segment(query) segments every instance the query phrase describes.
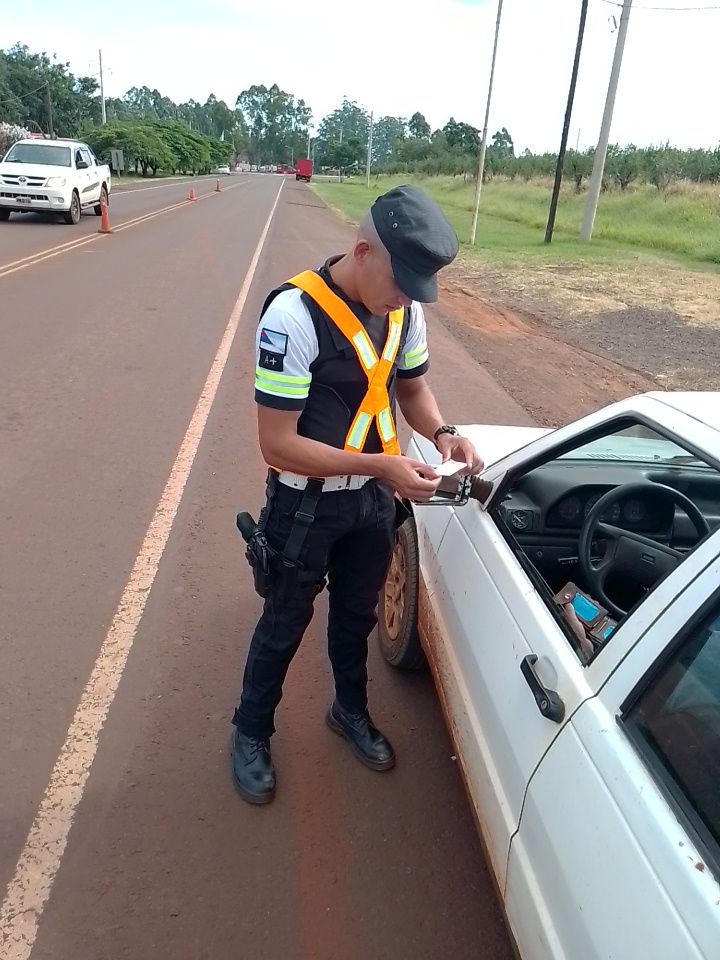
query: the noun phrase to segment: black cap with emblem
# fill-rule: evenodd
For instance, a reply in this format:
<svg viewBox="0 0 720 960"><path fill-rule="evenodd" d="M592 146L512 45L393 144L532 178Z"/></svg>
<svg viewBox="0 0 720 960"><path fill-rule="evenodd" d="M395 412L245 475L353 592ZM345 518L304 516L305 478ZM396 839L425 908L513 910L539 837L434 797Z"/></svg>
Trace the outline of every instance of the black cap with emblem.
<svg viewBox="0 0 720 960"><path fill-rule="evenodd" d="M380 239L390 255L395 281L402 292L414 300L426 303L437 301L437 272L452 262L457 254L459 246L457 236L438 203L420 188L412 185L403 185L392 189L377 199L371 208L372 219Z"/></svg>

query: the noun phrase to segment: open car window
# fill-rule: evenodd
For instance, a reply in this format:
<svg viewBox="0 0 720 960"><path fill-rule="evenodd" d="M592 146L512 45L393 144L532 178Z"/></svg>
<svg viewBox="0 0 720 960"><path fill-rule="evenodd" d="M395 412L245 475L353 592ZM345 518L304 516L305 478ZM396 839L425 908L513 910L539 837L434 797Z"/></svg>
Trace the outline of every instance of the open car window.
<svg viewBox="0 0 720 960"><path fill-rule="evenodd" d="M625 419L577 440L572 446L507 478L502 497L491 508L491 514L550 608L582 663L587 664L607 644L626 618L720 522L720 472L674 436L665 436L646 423Z"/></svg>

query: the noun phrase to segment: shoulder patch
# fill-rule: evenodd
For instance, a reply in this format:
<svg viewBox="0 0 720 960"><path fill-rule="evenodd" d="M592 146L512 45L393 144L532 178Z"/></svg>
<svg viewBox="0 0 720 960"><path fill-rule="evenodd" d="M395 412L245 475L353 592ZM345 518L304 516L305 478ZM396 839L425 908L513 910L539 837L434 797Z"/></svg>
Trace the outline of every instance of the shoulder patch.
<svg viewBox="0 0 720 960"><path fill-rule="evenodd" d="M287 353L288 335L284 333L275 331L265 327L262 327L260 337L260 346L262 350L271 353L284 357Z"/></svg>

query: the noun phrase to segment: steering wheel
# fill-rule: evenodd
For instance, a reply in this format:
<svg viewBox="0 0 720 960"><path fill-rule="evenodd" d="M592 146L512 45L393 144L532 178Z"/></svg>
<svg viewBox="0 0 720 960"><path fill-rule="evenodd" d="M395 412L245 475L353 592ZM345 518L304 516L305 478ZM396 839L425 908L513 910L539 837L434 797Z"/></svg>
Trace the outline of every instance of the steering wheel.
<svg viewBox="0 0 720 960"><path fill-rule="evenodd" d="M684 557L683 553L653 539L605 522L600 519L616 502L630 496L641 498L648 495L669 500L686 514L697 531L699 540L709 533L708 523L696 505L686 496L674 488L662 484L647 481L620 485L602 496L593 506L584 521L579 538L578 554L580 567L590 592L618 620L628 613L610 600L605 591L605 582L610 573L619 574L647 589L651 588L678 565ZM591 555L593 540L599 535L608 542L605 553L599 564L593 565Z"/></svg>

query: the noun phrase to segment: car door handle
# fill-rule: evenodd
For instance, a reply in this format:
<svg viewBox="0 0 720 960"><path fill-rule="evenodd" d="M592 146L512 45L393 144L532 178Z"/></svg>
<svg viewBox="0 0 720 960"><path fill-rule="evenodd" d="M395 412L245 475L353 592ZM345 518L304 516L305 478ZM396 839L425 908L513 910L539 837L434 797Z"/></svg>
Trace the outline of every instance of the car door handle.
<svg viewBox="0 0 720 960"><path fill-rule="evenodd" d="M550 690L543 685L535 670L535 664L538 658L534 653L524 657L521 663L521 671L531 690L540 712L544 717L557 723L561 723L565 715L565 707L563 702L556 691Z"/></svg>

